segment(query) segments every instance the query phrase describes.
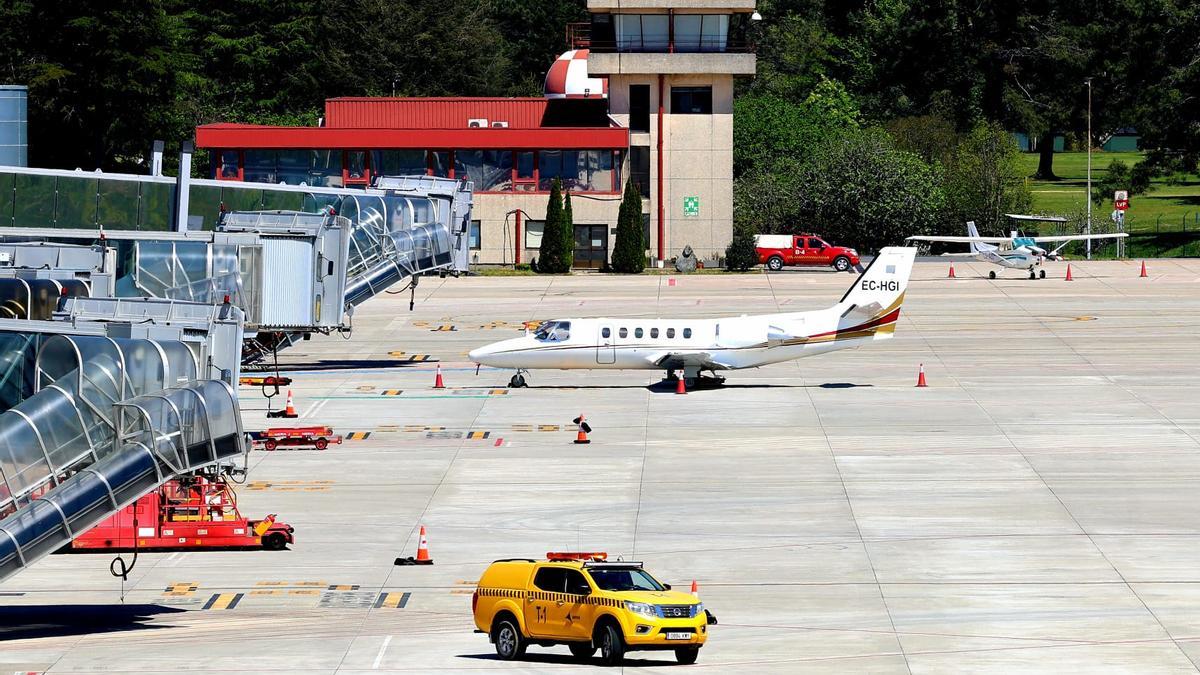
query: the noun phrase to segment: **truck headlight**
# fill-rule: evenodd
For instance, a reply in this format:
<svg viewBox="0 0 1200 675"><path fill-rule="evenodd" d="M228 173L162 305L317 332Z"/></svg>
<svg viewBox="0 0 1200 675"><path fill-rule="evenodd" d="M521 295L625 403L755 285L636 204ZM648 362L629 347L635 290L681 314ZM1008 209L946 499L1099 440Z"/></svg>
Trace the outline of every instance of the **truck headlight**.
<svg viewBox="0 0 1200 675"><path fill-rule="evenodd" d="M703 603L698 603L694 606L693 604L691 616L693 618L703 615L704 611L704 607Z"/></svg>
<svg viewBox="0 0 1200 675"><path fill-rule="evenodd" d="M626 609L637 614L649 617L657 617L658 615L656 607L652 604L639 602L627 602L625 604Z"/></svg>

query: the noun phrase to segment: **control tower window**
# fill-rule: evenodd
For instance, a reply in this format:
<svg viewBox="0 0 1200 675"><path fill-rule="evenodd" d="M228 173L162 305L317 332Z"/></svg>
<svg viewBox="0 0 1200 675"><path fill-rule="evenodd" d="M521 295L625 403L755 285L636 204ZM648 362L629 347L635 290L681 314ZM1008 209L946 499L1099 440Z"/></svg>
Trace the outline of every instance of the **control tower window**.
<svg viewBox="0 0 1200 675"><path fill-rule="evenodd" d="M713 110L712 101L712 86L692 86L688 87L671 87L671 106L670 113L675 114L700 114L711 115Z"/></svg>

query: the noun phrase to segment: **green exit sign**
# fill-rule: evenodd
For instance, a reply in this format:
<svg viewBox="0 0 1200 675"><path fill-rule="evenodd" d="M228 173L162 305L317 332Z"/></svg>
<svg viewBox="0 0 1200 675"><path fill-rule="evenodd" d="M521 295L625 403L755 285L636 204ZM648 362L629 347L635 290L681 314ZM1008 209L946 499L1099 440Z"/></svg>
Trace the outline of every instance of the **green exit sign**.
<svg viewBox="0 0 1200 675"><path fill-rule="evenodd" d="M698 217L700 210L700 199L696 196L689 196L683 198L683 215L686 217Z"/></svg>

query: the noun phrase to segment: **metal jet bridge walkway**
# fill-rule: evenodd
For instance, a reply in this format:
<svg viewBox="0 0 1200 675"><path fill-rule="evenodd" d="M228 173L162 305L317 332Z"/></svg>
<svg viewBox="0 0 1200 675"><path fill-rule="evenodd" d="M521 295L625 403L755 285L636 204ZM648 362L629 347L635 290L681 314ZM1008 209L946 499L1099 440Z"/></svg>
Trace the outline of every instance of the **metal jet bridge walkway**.
<svg viewBox="0 0 1200 675"><path fill-rule="evenodd" d="M246 451L236 392L226 380L203 379L207 360L182 341L110 336L111 325L92 324L80 326L65 322L0 321L0 449L0 581L69 543L73 538L172 478L205 467L229 462ZM61 335L71 330L93 334Z"/></svg>

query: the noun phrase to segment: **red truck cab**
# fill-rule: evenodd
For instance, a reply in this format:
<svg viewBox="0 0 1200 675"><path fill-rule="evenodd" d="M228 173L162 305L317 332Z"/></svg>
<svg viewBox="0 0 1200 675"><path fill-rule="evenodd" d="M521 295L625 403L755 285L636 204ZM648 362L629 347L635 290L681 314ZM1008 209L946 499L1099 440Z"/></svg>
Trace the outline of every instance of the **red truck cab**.
<svg viewBox="0 0 1200 675"><path fill-rule="evenodd" d="M831 245L815 234L801 234L797 235L755 235L755 241L760 263L765 265L769 270L779 271L786 265L829 266L838 271L848 271L860 264L859 255L854 249Z"/></svg>

